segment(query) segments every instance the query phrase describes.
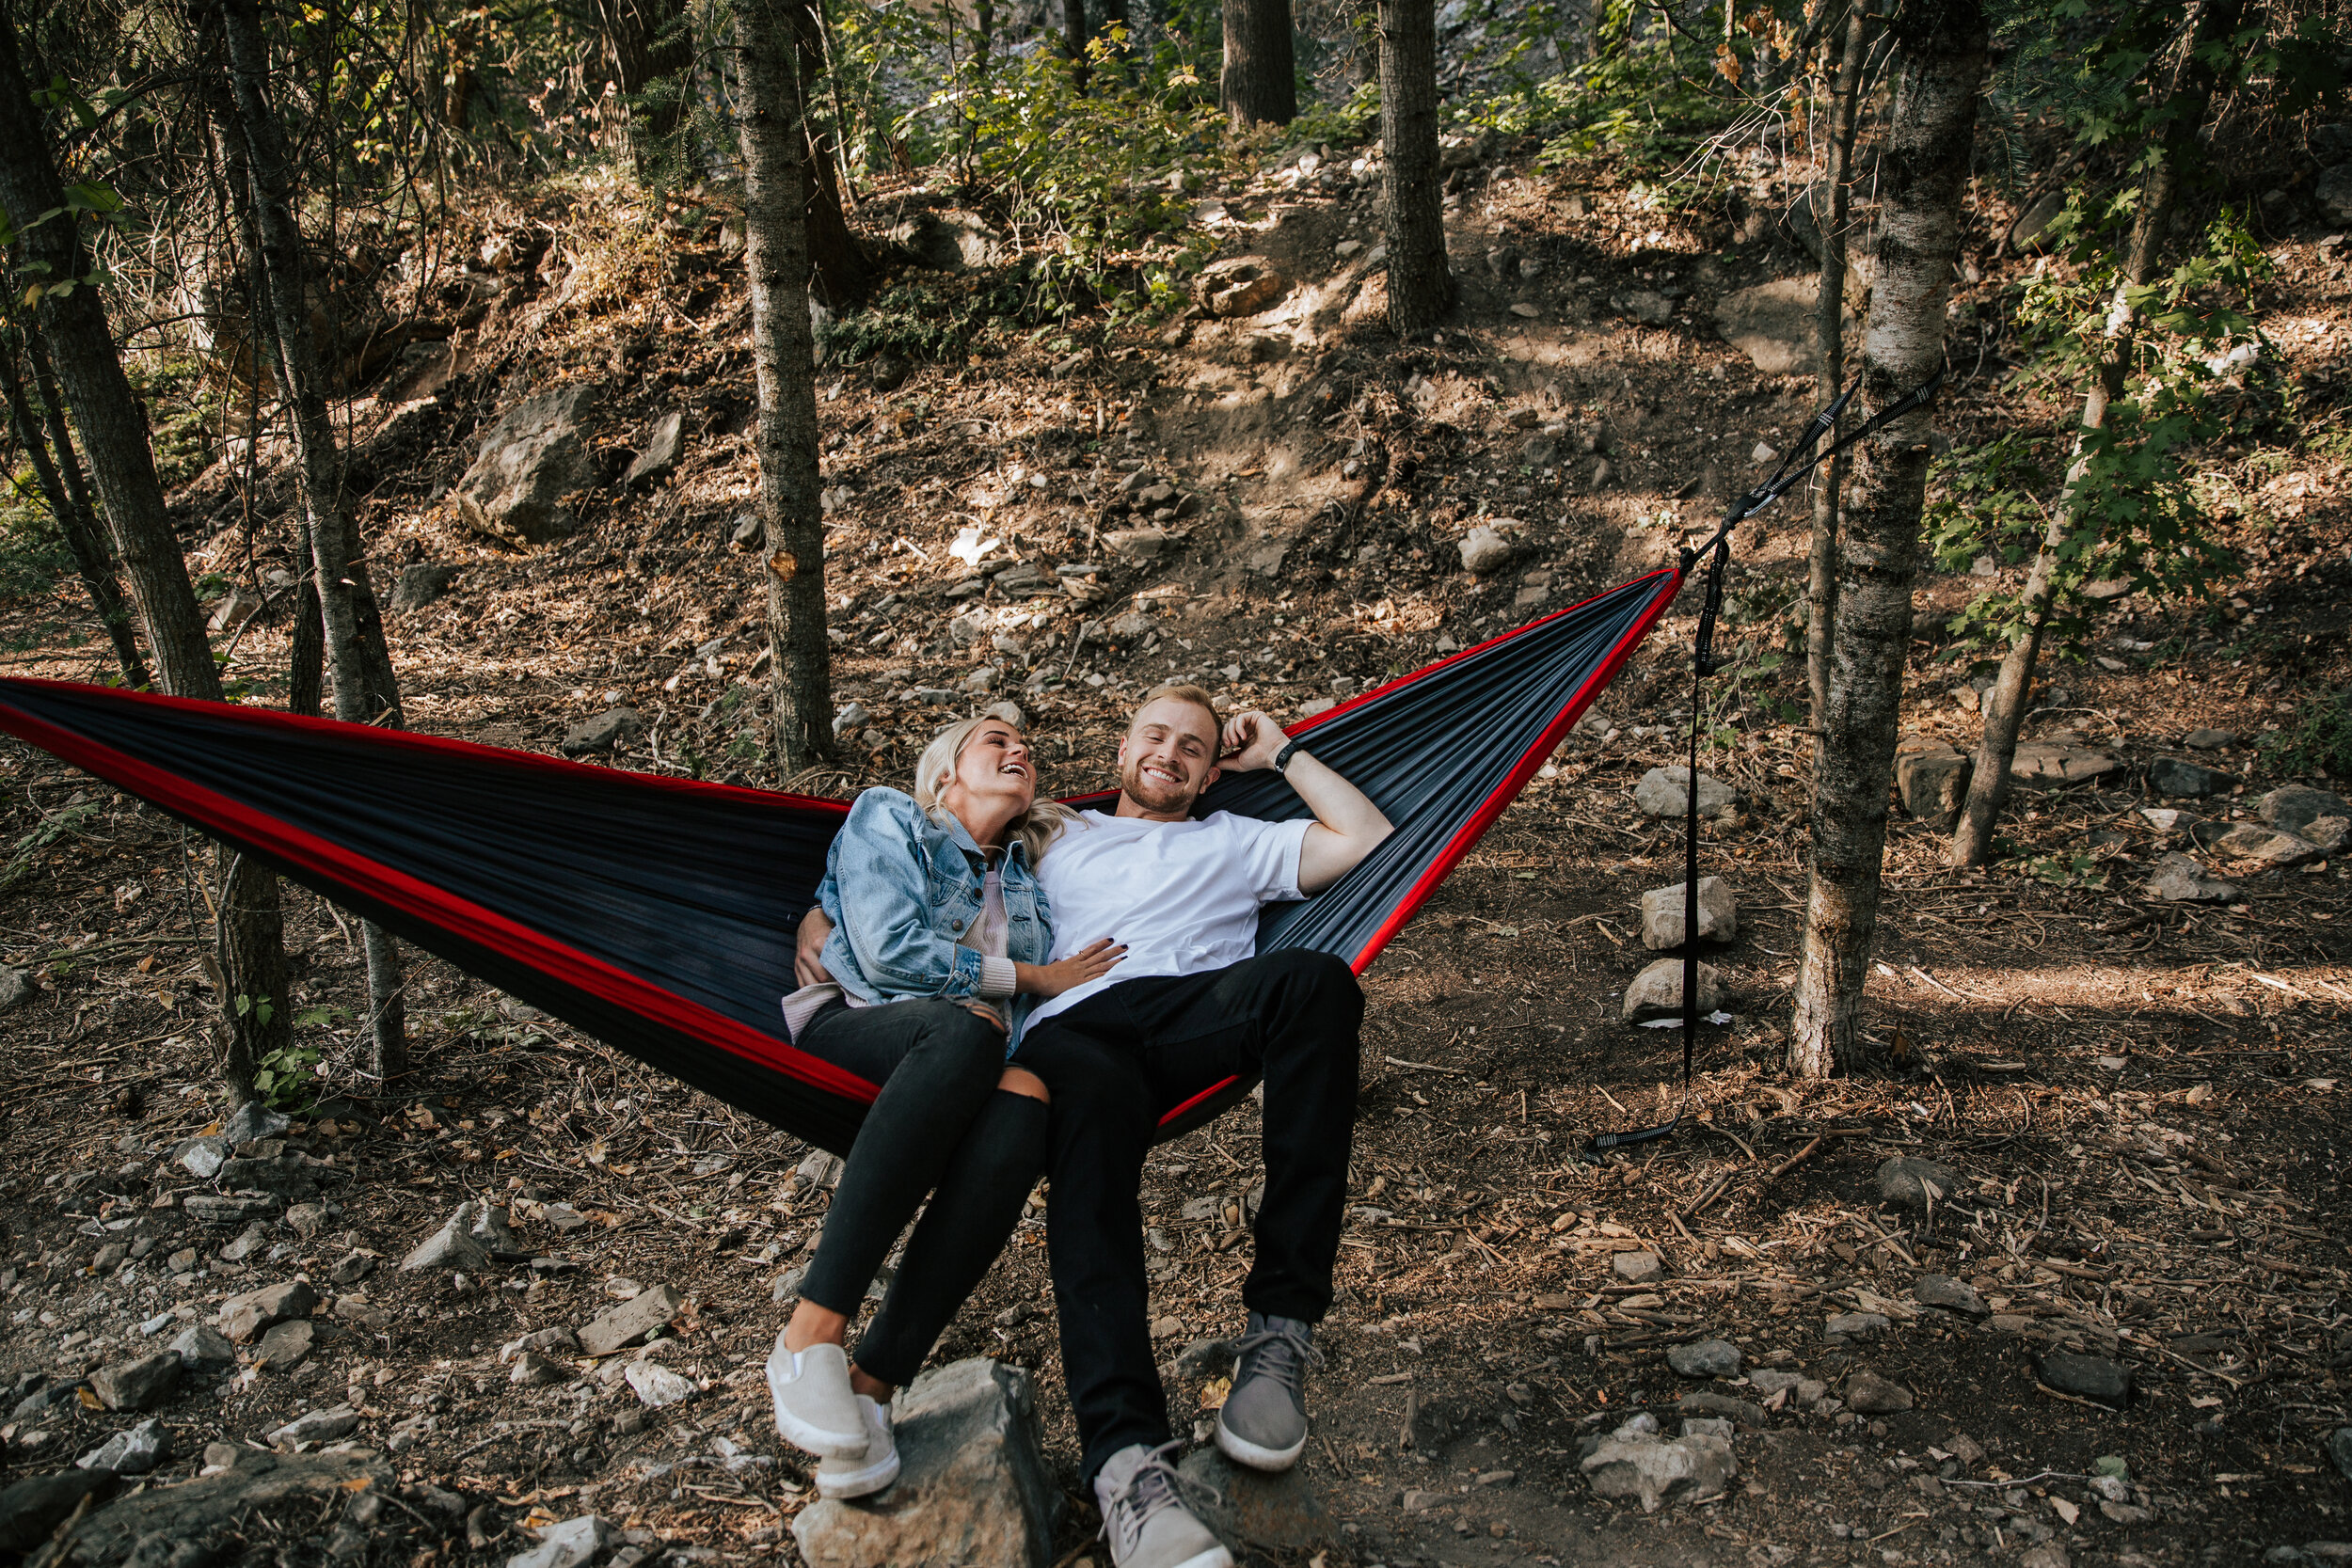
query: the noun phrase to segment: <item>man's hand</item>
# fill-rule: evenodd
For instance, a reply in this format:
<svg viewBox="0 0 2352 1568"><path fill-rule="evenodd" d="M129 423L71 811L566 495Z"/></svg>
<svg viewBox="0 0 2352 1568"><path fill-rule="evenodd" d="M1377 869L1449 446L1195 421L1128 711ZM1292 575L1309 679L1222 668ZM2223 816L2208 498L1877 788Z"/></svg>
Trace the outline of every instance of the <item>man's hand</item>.
<svg viewBox="0 0 2352 1568"><path fill-rule="evenodd" d="M1222 730L1219 768L1227 771L1248 771L1268 768L1289 738L1277 722L1263 712L1248 710L1229 718Z"/></svg>
<svg viewBox="0 0 2352 1568"><path fill-rule="evenodd" d="M819 908L813 909L803 918L798 928L794 963L795 977L804 987L831 982L834 978L821 961L822 949L833 929L830 920Z"/></svg>

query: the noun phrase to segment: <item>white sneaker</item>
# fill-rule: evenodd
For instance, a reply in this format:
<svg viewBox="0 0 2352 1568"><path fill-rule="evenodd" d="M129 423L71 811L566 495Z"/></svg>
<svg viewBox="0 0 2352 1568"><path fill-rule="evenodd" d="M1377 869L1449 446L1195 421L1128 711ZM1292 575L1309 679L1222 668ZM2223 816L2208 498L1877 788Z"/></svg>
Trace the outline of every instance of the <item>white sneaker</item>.
<svg viewBox="0 0 2352 1568"><path fill-rule="evenodd" d="M1179 1487L1188 1484L1165 1459L1178 1445L1172 1442L1156 1449L1138 1443L1116 1452L1104 1465L1094 1482L1114 1568L1234 1568L1232 1557L1182 1500Z"/></svg>
<svg viewBox="0 0 2352 1568"><path fill-rule="evenodd" d="M796 1354L786 1349L781 1333L766 1368L778 1433L787 1441L823 1459L859 1460L870 1445L870 1435L850 1386L847 1353L838 1345L820 1342Z"/></svg>
<svg viewBox="0 0 2352 1568"><path fill-rule="evenodd" d="M900 1472L900 1461L895 1448L891 1407L866 1396L854 1396L868 1431L868 1445L861 1458L823 1459L815 1471L816 1485L821 1497L832 1498L855 1498L877 1493L891 1485Z"/></svg>

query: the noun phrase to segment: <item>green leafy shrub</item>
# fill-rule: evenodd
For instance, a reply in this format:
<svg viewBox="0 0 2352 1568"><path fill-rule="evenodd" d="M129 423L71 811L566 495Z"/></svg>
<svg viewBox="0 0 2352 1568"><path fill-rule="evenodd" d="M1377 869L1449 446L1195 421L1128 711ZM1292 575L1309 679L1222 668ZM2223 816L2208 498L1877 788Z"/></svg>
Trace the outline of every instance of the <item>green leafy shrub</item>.
<svg viewBox="0 0 2352 1568"><path fill-rule="evenodd" d="M2258 745L2276 772L2286 774L2323 772L2338 778L2352 777L2352 689L2341 689L2303 700L2287 724L2260 737Z"/></svg>

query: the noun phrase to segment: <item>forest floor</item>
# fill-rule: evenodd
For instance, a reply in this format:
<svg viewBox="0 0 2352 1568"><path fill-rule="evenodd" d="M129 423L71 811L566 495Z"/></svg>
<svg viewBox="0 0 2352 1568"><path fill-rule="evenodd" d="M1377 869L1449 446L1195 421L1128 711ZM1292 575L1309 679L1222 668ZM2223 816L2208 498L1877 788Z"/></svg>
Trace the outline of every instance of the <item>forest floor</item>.
<svg viewBox="0 0 2352 1568"><path fill-rule="evenodd" d="M2241 576L2211 605L2111 607L2084 662L2053 667L2029 734L2072 733L2125 765L2096 784L2022 795L1998 867L1952 872L1933 828L1896 813L1870 1002L1880 1067L1814 1083L1780 1070L1806 875L1801 669L1755 657L1802 580L1806 519L1787 506L1739 536L1733 628L1751 655L1709 688L1713 771L1740 793L1702 849L1740 900L1738 938L1715 952L1737 1022L1705 1031L1684 1133L1595 1165L1575 1157L1588 1132L1661 1119L1676 1100L1679 1038L1619 1023L1618 997L1644 962L1639 895L1680 879L1679 828L1635 811L1631 786L1684 744L1692 614L1680 604L1555 758L1372 968L1350 1212L1304 1471L1335 1533L1273 1558L1321 1564L2231 1563L2352 1537L2352 1491L2328 1453L2352 1347L2342 1165L2352 1044L2352 863L2237 874L2239 902L2194 909L2143 894L2163 834L2141 769L2201 727L2245 737L2201 759L2234 779L2201 814L2241 816L2287 776L2259 741L2347 682L2352 534L2342 427L2348 317L2343 248L2272 236L2271 333L2309 417L2223 456ZM151 1352L233 1293L303 1275L323 1292L307 1357L189 1382L163 1407L173 1481L304 1412L348 1406L406 1488L366 1532L331 1534L323 1504L248 1513L231 1554L248 1561L493 1562L525 1548L527 1528L595 1511L674 1561L789 1560L807 1471L771 1430L759 1369L783 1313L774 1289L821 1219L826 1194L794 1176L805 1148L420 956L410 974L415 1070L389 1085L357 1074L365 979L353 930L311 895L289 890L288 940L326 1096L290 1129L326 1208L242 1243L191 1220L174 1148L215 1119L197 860L177 825L24 746L0 742L0 958L34 979L0 1044L0 1372L26 1396ZM1504 158L1472 171L1453 214L1466 301L1438 343L1401 348L1376 326L1370 196L1336 163L1224 193L1229 245L1289 275L1282 301L1248 321L975 333L962 359L821 369L839 698L865 707L856 765L792 784L835 793L899 780L935 721L1007 697L1024 706L1057 791L1104 783L1122 711L1151 682L1185 673L1279 718L1367 687L1667 559L1812 411L1810 378L1761 375L1708 319L1719 293L1804 269L1789 249L1676 225L1599 176L1533 173ZM384 588L405 565L456 565L444 595L391 624L413 727L532 750L626 702L647 728L612 765L776 781L743 736L762 636L758 562L729 544L752 489L747 312L720 224L673 221L597 244L623 196L591 191L501 221L553 228L538 270L468 280L489 311L349 416ZM521 393L563 377L598 380L612 468L664 409L687 411L687 455L657 486L580 497L581 532L529 554L466 533L448 498L478 431ZM1157 1150L1147 1177L1159 1337L1179 1417L1212 1408L1219 1368L1174 1370L1190 1341L1239 1332L1255 1106ZM1061 1561L1083 1561L1094 1524L1060 1387L1040 1218L1031 1217L938 1350L1032 1366L1066 1491ZM1699 1391L1732 1397L1737 1481L1707 1501L1601 1499L1578 1472L1581 1442ZM607 1369L515 1386L501 1348L661 1283L686 1297L669 1360L700 1392L652 1411ZM284 537L235 524L283 510L283 479L220 465L181 491L200 570L267 592ZM391 1265L474 1196L507 1200L525 1248L577 1266L402 1275ZM1967 746L1976 720L1937 627L1979 579L1925 576L1905 727ZM0 1483L49 1471L135 1419L82 1396L21 1410L0 1432ZM1958 439L2062 423L1993 356L1962 355L1938 423ZM15 674L103 675L64 590L1 605ZM281 689L286 625L275 605L236 640L228 673L261 702ZM2120 1409L2052 1390L2039 1357L2065 1350L2120 1363L2134 1390ZM948 549L970 529L984 567L1089 565L1077 595L985 586ZM1876 1169L1895 1155L1940 1161L1957 1179L1927 1212L1883 1199ZM1108 541L1141 525L1117 486L1139 467L1169 482L1165 546ZM1706 1338L1740 1346L1742 1377L1681 1378L1666 1352ZM1507 572L1462 573L1456 541L1482 520L1517 543ZM1986 310L2022 263L1994 261L1986 218L1962 309ZM915 274L931 309L964 309L990 276ZM1972 1285L1982 1314L1916 1304L1927 1275ZM1908 1408L1864 1410L1863 1370L1902 1386ZM1655 1253L1657 1278L1622 1278L1617 1254Z"/></svg>

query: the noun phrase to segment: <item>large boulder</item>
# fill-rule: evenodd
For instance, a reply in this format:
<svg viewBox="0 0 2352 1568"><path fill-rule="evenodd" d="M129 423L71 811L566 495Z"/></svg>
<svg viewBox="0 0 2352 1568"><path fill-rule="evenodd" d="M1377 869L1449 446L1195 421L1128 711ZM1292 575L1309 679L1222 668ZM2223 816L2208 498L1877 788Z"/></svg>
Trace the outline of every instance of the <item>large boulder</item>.
<svg viewBox="0 0 2352 1568"><path fill-rule="evenodd" d="M2312 823L2321 818L2352 816L2352 807L2342 798L2330 792L2302 785L2290 785L2267 792L2259 802L2258 813L2262 821L2282 832L2303 835Z"/></svg>
<svg viewBox="0 0 2352 1568"><path fill-rule="evenodd" d="M983 1563L1009 1568L1045 1568L1054 1561L1053 1536L1061 1496L1044 1451L1028 1373L986 1358L971 1358L923 1373L896 1401L895 1434L902 1467L897 1483L875 1497L850 1502L825 1498L802 1511L793 1521L793 1535L809 1568L895 1568L898 1565Z"/></svg>
<svg viewBox="0 0 2352 1568"><path fill-rule="evenodd" d="M2352 164L2342 164L2324 171L2314 184L2313 195L2328 221L2339 226L2352 226Z"/></svg>
<svg viewBox="0 0 2352 1568"><path fill-rule="evenodd" d="M1236 257L1215 261L1204 268L1193 283L1195 301L1213 315L1229 318L1254 315L1271 307L1289 290L1289 280L1262 257Z"/></svg>
<svg viewBox="0 0 2352 1568"><path fill-rule="evenodd" d="M1719 300L1715 313L1719 331L1725 341L1748 356L1758 370L1767 374L1809 374L1817 366L1820 345L1817 319L1818 277L1806 277L1772 281L1725 294ZM1851 311L1846 316L1851 330Z"/></svg>
<svg viewBox="0 0 2352 1568"><path fill-rule="evenodd" d="M1645 946L1657 952L1679 948L1685 941L1686 883L1678 883L1644 893L1641 905ZM1697 934L1699 941L1731 941L1738 930L1736 899L1728 886L1719 877L1704 877L1699 879Z"/></svg>
<svg viewBox="0 0 2352 1568"><path fill-rule="evenodd" d="M459 512L470 527L513 543L532 546L569 535L578 525L564 502L568 495L588 485L595 478L585 443L596 395L595 387L578 382L538 393L508 411L485 437L478 455L456 489Z"/></svg>
<svg viewBox="0 0 2352 1568"><path fill-rule="evenodd" d="M356 1449L295 1457L222 1445L230 1457L230 1468L179 1484L148 1487L91 1513L74 1533L74 1561L103 1564L135 1563L150 1568L170 1563L231 1560L215 1554L232 1533L243 1536L269 1519L297 1538L314 1533L323 1515L337 1504L393 1485L394 1476L373 1450Z"/></svg>

